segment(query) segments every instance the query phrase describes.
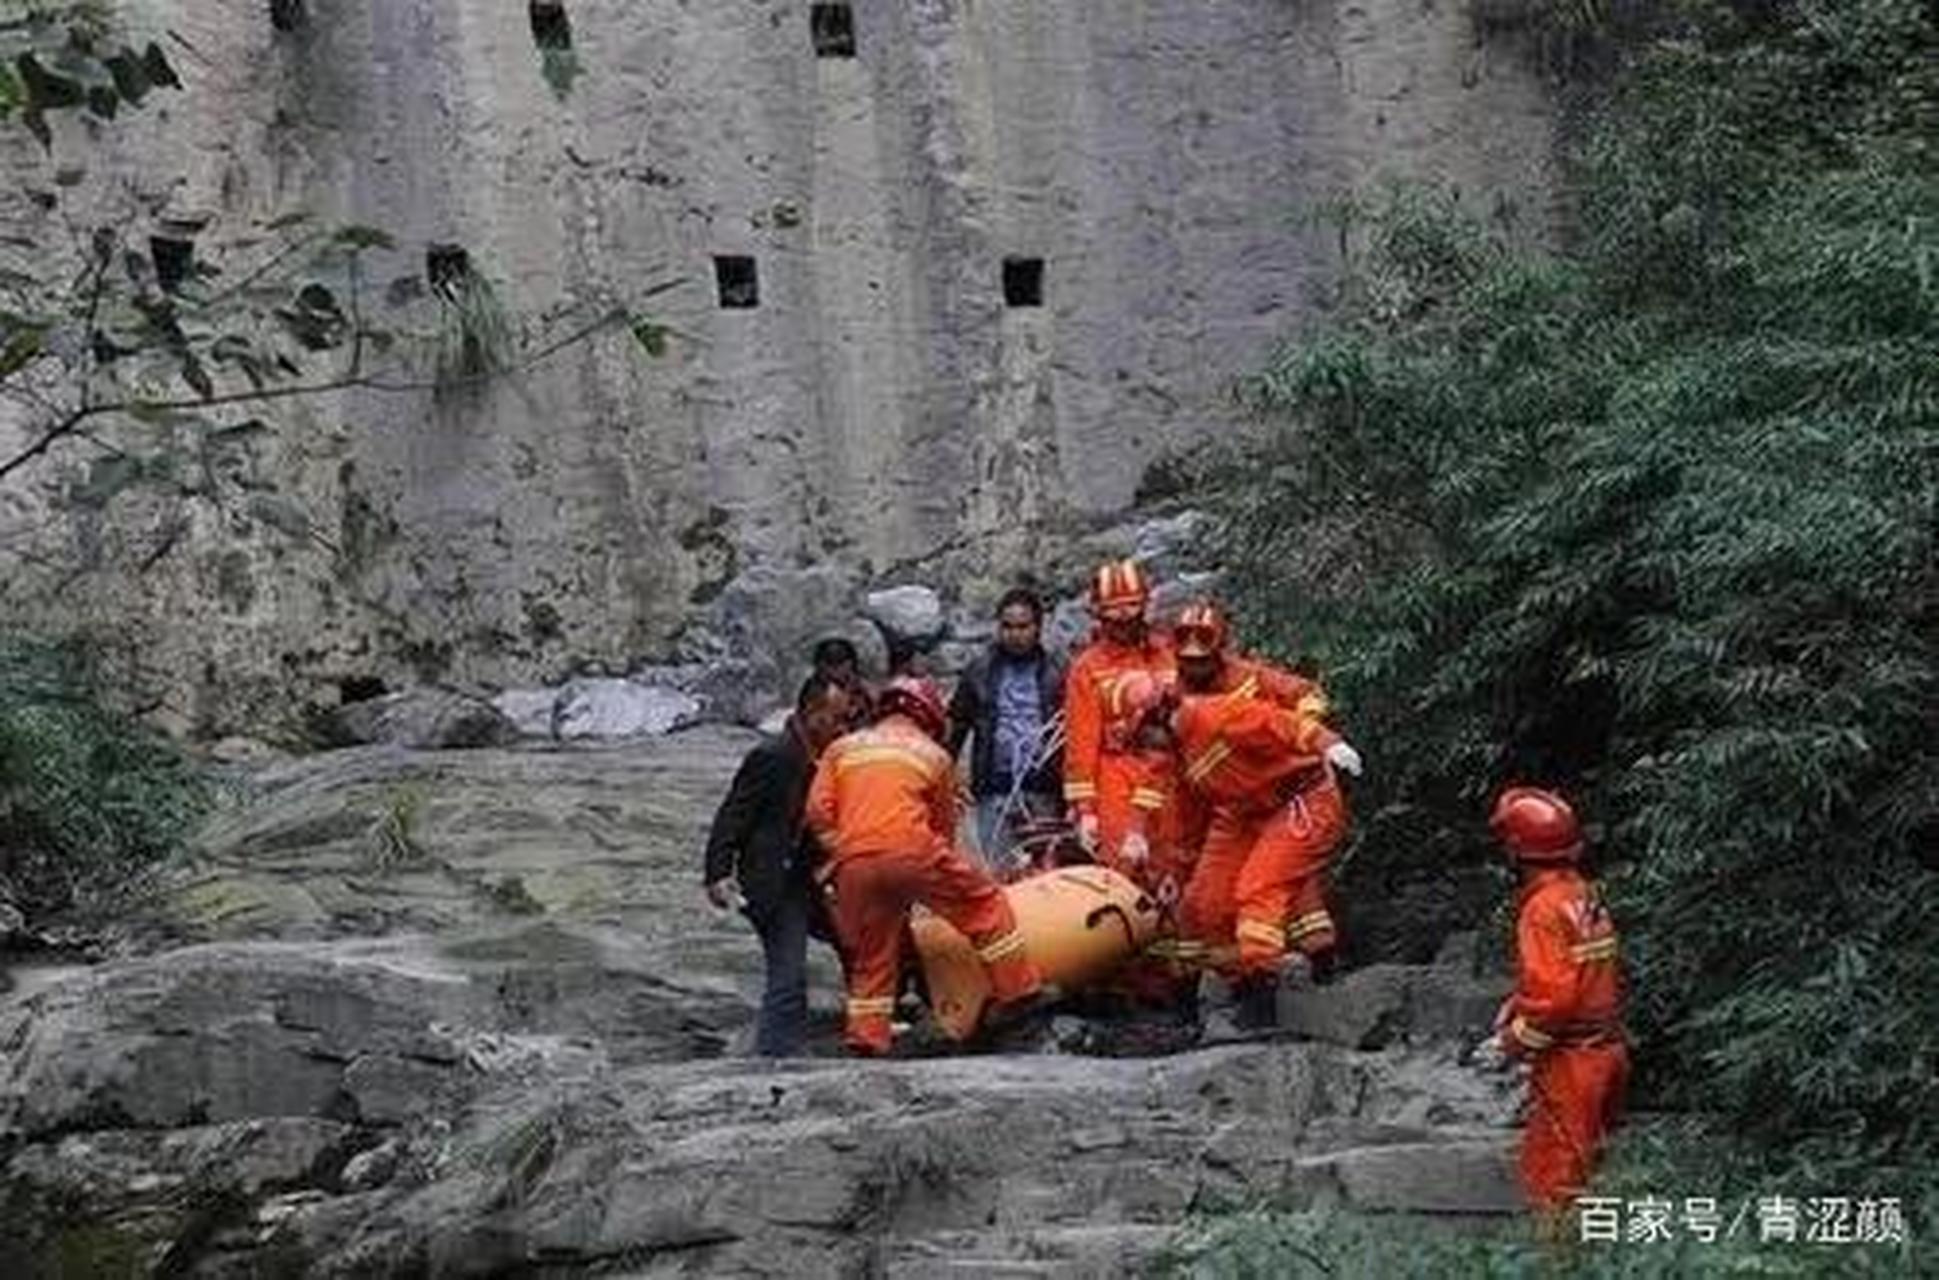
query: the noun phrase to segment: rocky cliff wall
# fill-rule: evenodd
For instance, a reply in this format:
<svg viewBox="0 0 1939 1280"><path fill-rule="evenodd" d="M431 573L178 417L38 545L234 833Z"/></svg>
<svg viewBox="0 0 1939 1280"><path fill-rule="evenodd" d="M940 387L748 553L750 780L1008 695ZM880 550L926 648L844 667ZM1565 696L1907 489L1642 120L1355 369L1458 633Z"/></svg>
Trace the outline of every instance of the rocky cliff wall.
<svg viewBox="0 0 1939 1280"><path fill-rule="evenodd" d="M138 179L152 217L210 215L204 245L295 208L384 227L399 239L380 284L424 275L427 246L457 243L520 315L632 302L651 281L685 280L652 304L675 331L667 356L650 362L622 338L578 345L513 381L457 397L364 394L291 406L237 464L305 513L295 523L256 503L124 504L110 518L58 504L81 455L55 460L0 496L9 614L116 624L177 727L216 734L373 677L529 682L708 648L785 642L852 613L855 593L949 550L970 594L1051 554L1051 542L1131 503L1146 465L1167 450L1238 426L1225 391L1313 308L1337 260L1330 233L1298 223L1317 201L1391 173L1436 176L1490 199L1509 192L1533 229L1548 222L1552 115L1535 75L1513 47L1477 40L1468 0L1081 0L862 0L851 7L855 56L816 56L808 4L787 0L564 0L579 75L562 95L546 83L527 0L304 0L295 30L277 31L262 0L124 1L129 16L174 27L186 93L117 129L93 163ZM752 257L760 305L722 308L714 258ZM1026 306L1030 271L1005 259L1041 261L1041 305Z"/></svg>

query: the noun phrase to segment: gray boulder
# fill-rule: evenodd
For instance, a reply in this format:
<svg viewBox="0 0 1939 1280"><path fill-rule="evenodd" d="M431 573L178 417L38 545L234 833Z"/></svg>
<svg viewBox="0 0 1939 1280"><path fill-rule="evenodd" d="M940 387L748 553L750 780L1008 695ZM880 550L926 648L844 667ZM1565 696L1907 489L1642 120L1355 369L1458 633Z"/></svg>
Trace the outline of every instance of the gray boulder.
<svg viewBox="0 0 1939 1280"><path fill-rule="evenodd" d="M552 738L554 733L554 717L559 695L558 688L514 689L502 691L493 700L493 705L513 726L519 736L529 738Z"/></svg>
<svg viewBox="0 0 1939 1280"><path fill-rule="evenodd" d="M669 687L648 685L622 678L589 678L572 681L561 690L554 714L555 736L566 741L578 739L618 739L665 734L698 721L702 703L691 694Z"/></svg>
<svg viewBox="0 0 1939 1280"><path fill-rule="evenodd" d="M387 744L419 749L468 748L502 745L516 739L520 728L489 700L460 690L438 687L419 687L341 706L330 713L329 732L338 745Z"/></svg>
<svg viewBox="0 0 1939 1280"><path fill-rule="evenodd" d="M751 725L765 709L792 698L795 684L807 670L812 643L824 635L842 633L853 622L856 584L852 569L826 562L800 568L761 564L742 570L688 627L679 646L681 660L733 669L738 683L737 714L723 717Z"/></svg>
<svg viewBox="0 0 1939 1280"><path fill-rule="evenodd" d="M899 642L917 645L931 644L945 633L946 625L942 601L935 591L925 586L907 585L867 593L865 600L865 615L881 628L892 644Z"/></svg>

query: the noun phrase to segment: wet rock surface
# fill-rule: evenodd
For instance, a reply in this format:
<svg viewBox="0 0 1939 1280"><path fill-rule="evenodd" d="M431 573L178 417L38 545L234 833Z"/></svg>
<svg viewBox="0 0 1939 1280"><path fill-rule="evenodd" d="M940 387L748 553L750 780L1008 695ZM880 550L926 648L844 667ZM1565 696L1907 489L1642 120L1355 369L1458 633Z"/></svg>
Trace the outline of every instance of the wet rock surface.
<svg viewBox="0 0 1939 1280"><path fill-rule="evenodd" d="M756 943L744 922L700 907L698 852L715 801L752 734L706 726L625 745L431 751L369 746L260 767L203 833L198 860L158 891L134 933L144 953L51 978L0 999L0 1274L262 1276L1122 1274L1152 1259L1191 1214L1255 1200L1459 1216L1508 1210L1513 1083L1460 1066L1458 1037L1484 1029L1497 992L1440 966L1366 968L1323 991L1288 989L1283 1037L1152 1056L1105 1056L1075 1018L1000 1052L861 1064L833 1056L839 993L831 956L815 950L813 1057L774 1064L743 1057L761 976Z"/></svg>

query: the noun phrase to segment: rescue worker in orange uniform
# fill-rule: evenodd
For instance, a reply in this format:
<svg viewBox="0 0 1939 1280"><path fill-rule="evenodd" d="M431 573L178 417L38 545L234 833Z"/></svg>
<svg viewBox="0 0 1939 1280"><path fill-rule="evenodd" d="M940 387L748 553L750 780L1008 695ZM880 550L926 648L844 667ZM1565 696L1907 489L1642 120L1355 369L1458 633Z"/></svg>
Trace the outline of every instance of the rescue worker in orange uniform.
<svg viewBox="0 0 1939 1280"><path fill-rule="evenodd" d="M1550 790L1513 786L1499 795L1490 825L1521 876L1517 930L1517 984L1497 1018L1491 1053L1531 1061L1530 1106L1520 1156L1520 1178L1531 1205L1543 1214L1560 1215L1585 1189L1605 1137L1620 1116L1630 1062L1622 1026L1617 934L1596 886L1577 868L1583 845L1577 818L1568 803Z"/></svg>
<svg viewBox="0 0 1939 1280"><path fill-rule="evenodd" d="M904 927L911 904L921 902L970 938L988 969L999 1017L1039 994L1042 980L1026 953L1009 904L993 878L953 847L959 813L954 760L942 744L947 734L946 705L931 680L900 675L878 693L875 725L840 737L824 751L809 790L804 819L827 854L821 878L843 958L847 984L845 1043L856 1053L875 1057L890 1050Z"/></svg>
<svg viewBox="0 0 1939 1280"><path fill-rule="evenodd" d="M1173 629L1181 703L1173 721L1184 779L1210 809L1206 836L1182 904L1181 923L1188 940L1202 949L1202 960L1232 982L1240 1026L1254 1030L1275 1024L1278 976L1289 946L1307 956L1316 982L1330 981L1335 966L1337 931L1326 901L1325 872L1348 827L1348 810L1334 770L1360 774L1360 754L1322 721L1328 707L1318 684L1260 661L1229 653L1229 625L1216 605L1202 601L1186 608Z"/></svg>
<svg viewBox="0 0 1939 1280"><path fill-rule="evenodd" d="M1149 672L1132 671L1116 680L1108 704L1118 713L1107 733L1108 751L1120 761L1130 783L1130 803L1123 836L1118 843L1114 867L1146 889L1169 912L1176 912L1189 879L1193 853L1191 796L1180 777L1168 713L1175 703L1175 684Z"/></svg>
<svg viewBox="0 0 1939 1280"><path fill-rule="evenodd" d="M1195 947L1179 948L1178 915L1196 851L1200 809L1180 778L1169 716L1175 704L1175 686L1146 671L1131 671L1116 680L1108 706L1116 713L1106 738L1114 760L1124 770L1131 788L1131 804L1113 867L1139 885L1159 906L1162 936L1140 959L1127 966L1112 985L1139 1006L1167 1009L1195 1021L1198 972Z"/></svg>
<svg viewBox="0 0 1939 1280"><path fill-rule="evenodd" d="M1139 760L1134 740L1136 721L1125 681L1148 676L1167 684L1174 678L1169 646L1149 629L1145 618L1151 589L1144 571L1136 561L1126 560L1104 564L1095 572L1090 590L1090 606L1097 625L1092 639L1072 663L1067 676L1065 705L1066 731L1064 795L1085 848L1103 863L1123 870L1126 837L1134 830L1134 811L1159 809L1163 803L1156 790L1140 782L1153 774L1147 762Z"/></svg>

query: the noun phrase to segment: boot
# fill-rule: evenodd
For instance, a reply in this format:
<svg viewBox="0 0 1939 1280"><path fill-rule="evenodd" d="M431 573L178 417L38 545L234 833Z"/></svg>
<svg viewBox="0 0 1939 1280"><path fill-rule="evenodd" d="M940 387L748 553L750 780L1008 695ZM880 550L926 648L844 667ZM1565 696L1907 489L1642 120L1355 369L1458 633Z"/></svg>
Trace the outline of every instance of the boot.
<svg viewBox="0 0 1939 1280"><path fill-rule="evenodd" d="M1314 985L1323 987L1331 984L1338 975L1338 949L1330 947L1326 950L1311 954L1308 958L1310 973Z"/></svg>

